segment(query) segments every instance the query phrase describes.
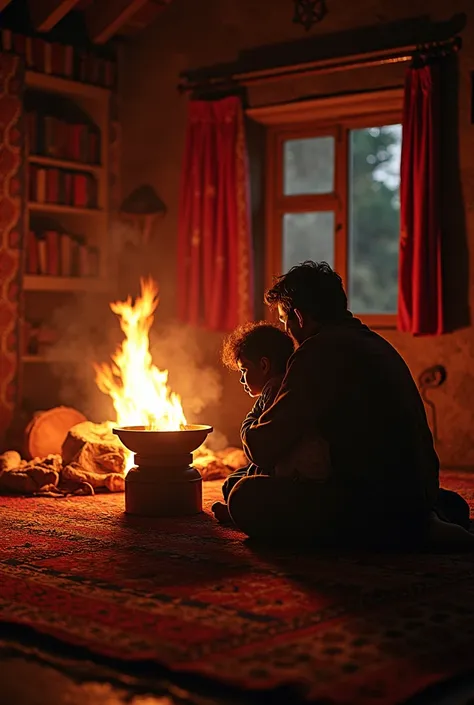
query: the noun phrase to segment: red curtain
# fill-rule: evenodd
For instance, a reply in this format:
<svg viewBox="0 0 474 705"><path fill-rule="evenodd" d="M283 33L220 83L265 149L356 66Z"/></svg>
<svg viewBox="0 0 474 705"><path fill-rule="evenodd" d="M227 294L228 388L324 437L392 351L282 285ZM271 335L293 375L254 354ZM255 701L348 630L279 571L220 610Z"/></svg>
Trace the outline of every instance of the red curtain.
<svg viewBox="0 0 474 705"><path fill-rule="evenodd" d="M216 101L189 101L188 119L181 191L178 240L178 317L184 322L214 330L227 331L252 318L253 279L250 225L248 164L245 140L243 113L239 99L235 96Z"/></svg>
<svg viewBox="0 0 474 705"><path fill-rule="evenodd" d="M399 273L398 329L417 335L439 335L444 332L441 248L440 167L439 158L440 116L439 88L440 77L438 64L410 68L406 76L404 102L400 192L401 206L401 227Z"/></svg>

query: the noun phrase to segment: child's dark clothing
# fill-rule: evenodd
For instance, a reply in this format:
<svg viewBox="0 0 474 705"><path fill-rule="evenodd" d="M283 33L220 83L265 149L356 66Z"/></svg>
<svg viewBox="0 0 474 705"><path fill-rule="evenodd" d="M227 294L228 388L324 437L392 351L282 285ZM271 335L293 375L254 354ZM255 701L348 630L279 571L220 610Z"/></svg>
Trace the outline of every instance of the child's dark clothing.
<svg viewBox="0 0 474 705"><path fill-rule="evenodd" d="M242 478L247 476L248 472L252 465L239 469L228 476L223 484L222 489L223 496L226 503L227 503L230 493L234 487Z"/></svg>
<svg viewBox="0 0 474 705"><path fill-rule="evenodd" d="M265 385L260 395L248 415L253 417L251 418L259 417L272 405L278 393L283 379L283 375L279 375L271 378ZM223 485L222 489L225 502L227 503L229 495L233 488L243 477L260 474L272 474L271 470L264 470L252 463L251 464L234 472L228 476Z"/></svg>

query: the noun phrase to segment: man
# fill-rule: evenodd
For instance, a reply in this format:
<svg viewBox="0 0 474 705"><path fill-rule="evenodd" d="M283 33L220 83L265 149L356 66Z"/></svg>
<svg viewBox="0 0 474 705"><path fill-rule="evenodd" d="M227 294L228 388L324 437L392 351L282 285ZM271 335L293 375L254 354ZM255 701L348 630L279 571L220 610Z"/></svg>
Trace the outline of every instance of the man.
<svg viewBox="0 0 474 705"><path fill-rule="evenodd" d="M242 444L249 460L260 467L276 467L276 477L262 476L244 478L234 488L229 498L229 511L235 524L251 537L276 539L307 538L322 544L357 545L377 547L400 546L416 547L425 540L430 516L439 498L439 463L421 398L408 368L402 358L388 342L364 325L349 312L341 278L325 263L307 261L280 277L266 295L265 302L276 308L286 331L294 338L297 348L289 361L285 378L273 405L259 418L247 417L241 429ZM278 476L278 465L298 444L321 436L328 443L331 467L328 479L322 482ZM456 496L461 504L461 511L465 511L463 500Z"/></svg>

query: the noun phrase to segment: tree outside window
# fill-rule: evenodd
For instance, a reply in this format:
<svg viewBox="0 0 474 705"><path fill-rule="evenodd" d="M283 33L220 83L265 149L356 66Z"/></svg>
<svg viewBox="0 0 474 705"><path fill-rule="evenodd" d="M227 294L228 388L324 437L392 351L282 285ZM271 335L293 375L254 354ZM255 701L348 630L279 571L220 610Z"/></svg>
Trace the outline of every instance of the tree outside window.
<svg viewBox="0 0 474 705"><path fill-rule="evenodd" d="M322 125L317 122L294 126L286 124L269 130L268 148L271 153L269 163L271 187L267 191L267 240L269 260L267 270L278 274L306 259L325 260L343 275L351 310L371 324L391 325L397 311L400 214L399 186L402 131L401 110L397 113L357 116Z"/></svg>

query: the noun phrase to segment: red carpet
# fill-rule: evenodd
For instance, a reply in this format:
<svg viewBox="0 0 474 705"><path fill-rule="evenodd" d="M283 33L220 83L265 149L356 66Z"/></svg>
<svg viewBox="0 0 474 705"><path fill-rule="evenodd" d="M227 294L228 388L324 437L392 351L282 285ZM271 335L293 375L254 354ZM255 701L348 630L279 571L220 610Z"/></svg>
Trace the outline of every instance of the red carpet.
<svg viewBox="0 0 474 705"><path fill-rule="evenodd" d="M282 553L255 553L238 532L218 526L208 514L179 520L136 520L123 515L123 494L58 500L0 497L0 619L21 624L100 654L132 661L147 659L175 670L195 673L244 688L261 689L290 684L308 699L322 698L326 703L376 703L388 705L402 701L427 685L474 666L474 557L423 555L401 556L289 556ZM443 486L459 490L470 501L474 501L474 479L452 474L443 478ZM220 483L205 484L206 506L219 496Z"/></svg>

